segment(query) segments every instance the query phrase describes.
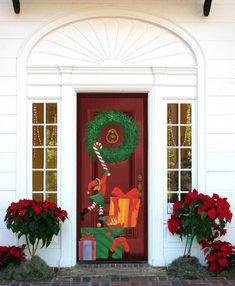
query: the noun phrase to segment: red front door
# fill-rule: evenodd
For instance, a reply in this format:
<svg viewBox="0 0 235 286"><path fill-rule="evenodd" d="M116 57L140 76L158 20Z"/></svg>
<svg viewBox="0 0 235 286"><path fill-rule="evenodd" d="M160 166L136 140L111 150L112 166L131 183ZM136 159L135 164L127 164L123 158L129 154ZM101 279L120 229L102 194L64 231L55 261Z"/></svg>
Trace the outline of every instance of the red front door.
<svg viewBox="0 0 235 286"><path fill-rule="evenodd" d="M78 241L81 237L81 230L88 229L97 228L97 218L99 214L97 208L84 215L83 221L80 214L84 208L90 205L87 193L88 183L95 178L101 178L103 170L98 160L94 160L87 151L87 147L84 140L86 132L86 125L88 121L93 120L97 113L105 111L118 111L122 112L133 119L139 127L140 131L138 145L128 160L110 164L107 164L111 174L107 179L107 190L105 196L105 204L104 211L105 215L109 215L109 208L111 192L116 185L126 193L134 187L138 189L140 196L140 204L137 223L136 227L128 229L126 233L126 238L130 248L130 255L125 259L130 260L147 260L147 94L99 94L95 93L93 94L79 94L78 99L78 161L77 165L78 171L78 200ZM113 129L115 134L122 142L124 133L120 126L113 125L104 127L100 132L100 136L99 140L104 145L110 146L114 143L107 140L107 134Z"/></svg>

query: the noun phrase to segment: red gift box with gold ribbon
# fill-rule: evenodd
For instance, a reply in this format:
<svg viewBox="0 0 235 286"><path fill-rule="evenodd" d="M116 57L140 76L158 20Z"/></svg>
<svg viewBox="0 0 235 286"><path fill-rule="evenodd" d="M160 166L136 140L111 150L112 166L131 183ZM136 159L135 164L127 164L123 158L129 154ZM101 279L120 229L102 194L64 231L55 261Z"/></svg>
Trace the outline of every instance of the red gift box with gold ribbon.
<svg viewBox="0 0 235 286"><path fill-rule="evenodd" d="M140 204L139 193L137 189L135 188L131 189L130 191L125 194L123 192L120 188L116 187L115 187L111 193L109 215L114 215L122 226L123 227L136 227L138 216Z"/></svg>
<svg viewBox="0 0 235 286"><path fill-rule="evenodd" d="M94 234L88 233L84 233L81 238L79 242L79 260L96 260L96 241L93 235Z"/></svg>

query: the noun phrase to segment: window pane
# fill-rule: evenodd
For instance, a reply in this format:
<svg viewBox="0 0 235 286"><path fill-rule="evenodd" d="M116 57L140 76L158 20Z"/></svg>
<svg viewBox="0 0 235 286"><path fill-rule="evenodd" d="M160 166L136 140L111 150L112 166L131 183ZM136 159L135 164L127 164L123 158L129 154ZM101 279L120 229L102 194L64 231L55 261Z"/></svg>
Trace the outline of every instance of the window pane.
<svg viewBox="0 0 235 286"><path fill-rule="evenodd" d="M178 191L178 171L168 171L168 192L174 192Z"/></svg>
<svg viewBox="0 0 235 286"><path fill-rule="evenodd" d="M33 171L33 189L34 193L36 190L37 192L40 191L40 192L43 191L43 171Z"/></svg>
<svg viewBox="0 0 235 286"><path fill-rule="evenodd" d="M55 171L47 171L46 174L46 191L51 192L56 192L57 190L57 172Z"/></svg>
<svg viewBox="0 0 235 286"><path fill-rule="evenodd" d="M180 122L182 124L191 124L191 104L181 104L180 107L180 119L181 117Z"/></svg>
<svg viewBox="0 0 235 286"><path fill-rule="evenodd" d="M33 146L43 146L44 139L43 135L43 131L44 127L42 126L33 126L33 143L32 141Z"/></svg>
<svg viewBox="0 0 235 286"><path fill-rule="evenodd" d="M46 129L46 145L49 146L57 146L57 127L55 126L47 126Z"/></svg>
<svg viewBox="0 0 235 286"><path fill-rule="evenodd" d="M181 146L191 146L191 126L182 126L180 127L181 131Z"/></svg>
<svg viewBox="0 0 235 286"><path fill-rule="evenodd" d="M55 148L47 148L46 151L46 168L49 169L56 169L57 167L57 149Z"/></svg>
<svg viewBox="0 0 235 286"><path fill-rule="evenodd" d="M32 180L33 198L39 201L46 199L51 201L56 202L57 196L57 171L53 171L49 169L57 169L57 103L47 103L33 103L32 108L32 124L32 147ZM48 192L56 192L53 194L48 194ZM41 169L37 171L35 169Z"/></svg>
<svg viewBox="0 0 235 286"><path fill-rule="evenodd" d="M181 149L181 168L184 169L191 169L191 158L192 160L191 155L192 155L191 148L187 148L189 149Z"/></svg>
<svg viewBox="0 0 235 286"><path fill-rule="evenodd" d="M168 204L167 206L168 212L170 211L174 202L179 200L183 200L188 191L192 189L192 121L192 103L171 103L167 105L167 190Z"/></svg>
<svg viewBox="0 0 235 286"><path fill-rule="evenodd" d="M46 197L46 199L47 201L56 203L57 201L57 194L52 193L54 194L48 194L47 192Z"/></svg>
<svg viewBox="0 0 235 286"><path fill-rule="evenodd" d="M43 103L35 103L33 104L32 117L33 115L32 122L35 124L42 124L44 121L44 112Z"/></svg>
<svg viewBox="0 0 235 286"><path fill-rule="evenodd" d="M44 151L43 148L33 148L32 157L33 165L33 169L43 169L43 162L44 164L43 155Z"/></svg>
<svg viewBox="0 0 235 286"><path fill-rule="evenodd" d="M168 146L178 146L178 127L176 126L168 126L167 129L167 142Z"/></svg>
<svg viewBox="0 0 235 286"><path fill-rule="evenodd" d="M168 114L167 119L167 123L170 124L177 124L178 122L178 104L168 104L167 107L167 112Z"/></svg>
<svg viewBox="0 0 235 286"><path fill-rule="evenodd" d="M178 149L174 148L168 148L167 153L167 159L168 169L177 169L178 167Z"/></svg>
<svg viewBox="0 0 235 286"><path fill-rule="evenodd" d="M176 193L168 193L168 203L173 203L179 200L178 198L178 194Z"/></svg>
<svg viewBox="0 0 235 286"><path fill-rule="evenodd" d="M192 181L191 175L191 171L182 171L181 174L181 191L185 191L183 192L190 191L192 189L192 185L191 181Z"/></svg>
<svg viewBox="0 0 235 286"><path fill-rule="evenodd" d="M186 196L188 192L186 193L181 193L181 199L179 200L184 201Z"/></svg>
<svg viewBox="0 0 235 286"><path fill-rule="evenodd" d="M46 123L54 124L57 123L57 104L55 103L47 103L46 106Z"/></svg>
<svg viewBox="0 0 235 286"><path fill-rule="evenodd" d="M39 202L43 200L43 194L33 193L33 199L38 202Z"/></svg>

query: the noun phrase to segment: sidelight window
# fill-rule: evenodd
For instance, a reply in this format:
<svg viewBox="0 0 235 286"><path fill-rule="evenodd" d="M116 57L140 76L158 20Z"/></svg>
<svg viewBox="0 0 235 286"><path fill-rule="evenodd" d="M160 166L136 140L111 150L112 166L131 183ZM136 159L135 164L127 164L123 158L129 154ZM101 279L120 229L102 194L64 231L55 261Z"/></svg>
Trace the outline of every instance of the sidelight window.
<svg viewBox="0 0 235 286"><path fill-rule="evenodd" d="M193 154L192 141L193 143L192 128L192 103L168 103L167 106L167 189L168 211L169 214L172 210L172 204L177 201L183 199L189 190L191 190L193 186L192 182L193 172L193 163L192 158Z"/></svg>
<svg viewBox="0 0 235 286"><path fill-rule="evenodd" d="M58 143L57 132L58 123L57 118L57 103L47 103L33 103L32 106L32 198L37 201L46 200L57 203L57 175L58 171L57 148Z"/></svg>

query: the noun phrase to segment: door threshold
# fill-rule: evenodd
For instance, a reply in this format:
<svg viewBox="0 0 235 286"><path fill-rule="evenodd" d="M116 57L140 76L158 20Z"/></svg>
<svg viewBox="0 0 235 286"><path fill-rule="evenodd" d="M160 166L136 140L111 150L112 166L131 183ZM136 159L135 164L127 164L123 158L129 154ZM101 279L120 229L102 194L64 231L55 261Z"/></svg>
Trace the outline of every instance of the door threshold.
<svg viewBox="0 0 235 286"><path fill-rule="evenodd" d="M100 264L101 265L124 265L141 265L146 266L148 265L148 261L146 260L131 261L119 260L104 260L106 261L101 260L98 260L94 261L77 261L77 265L81 266L82 265L97 265L98 268Z"/></svg>

